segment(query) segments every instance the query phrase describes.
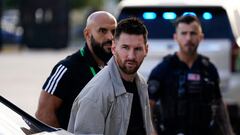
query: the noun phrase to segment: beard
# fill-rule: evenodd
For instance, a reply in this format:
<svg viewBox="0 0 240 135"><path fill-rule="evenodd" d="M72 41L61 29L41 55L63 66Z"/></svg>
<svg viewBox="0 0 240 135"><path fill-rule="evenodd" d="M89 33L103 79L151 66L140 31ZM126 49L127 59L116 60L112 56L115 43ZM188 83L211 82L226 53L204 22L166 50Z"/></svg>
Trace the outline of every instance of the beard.
<svg viewBox="0 0 240 135"><path fill-rule="evenodd" d="M135 74L139 68L139 66L138 65L133 68L128 68L130 67L126 66L127 64L126 63L128 62L124 62L123 65L121 65L119 66L121 70L125 73L130 75L131 74ZM130 62L130 61L129 60L129 62Z"/></svg>
<svg viewBox="0 0 240 135"><path fill-rule="evenodd" d="M191 43L187 43L189 44L185 45L186 49L185 47L185 51L188 56L192 56L196 54L197 52L198 45L194 45Z"/></svg>
<svg viewBox="0 0 240 135"><path fill-rule="evenodd" d="M142 62L139 64L137 61L133 60L128 60L122 61L120 58L119 54L117 52L116 54L116 60L120 69L126 74L131 75L136 73L140 66ZM131 66L128 65L130 62Z"/></svg>
<svg viewBox="0 0 240 135"><path fill-rule="evenodd" d="M197 51L197 48L195 47L193 48L189 48L188 51L188 55L191 56L195 55Z"/></svg>
<svg viewBox="0 0 240 135"><path fill-rule="evenodd" d="M112 52L110 51L111 52L107 52L104 48L104 46L110 46L112 45L112 41L110 40L105 41L102 43L97 42L91 34L91 44L93 51L97 57L101 59L103 61L105 62L103 63L107 63L112 56Z"/></svg>

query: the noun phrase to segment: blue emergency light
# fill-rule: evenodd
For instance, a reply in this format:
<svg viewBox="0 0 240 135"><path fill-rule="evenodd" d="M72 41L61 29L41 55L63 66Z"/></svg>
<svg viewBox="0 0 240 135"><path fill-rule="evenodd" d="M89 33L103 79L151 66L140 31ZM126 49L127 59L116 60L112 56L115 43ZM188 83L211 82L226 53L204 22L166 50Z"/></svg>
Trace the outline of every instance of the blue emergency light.
<svg viewBox="0 0 240 135"><path fill-rule="evenodd" d="M212 15L210 12L204 12L203 15L202 15L205 20L211 20L213 16Z"/></svg>
<svg viewBox="0 0 240 135"><path fill-rule="evenodd" d="M176 13L172 12L164 12L162 16L164 19L168 20L172 20L176 19L177 16Z"/></svg>
<svg viewBox="0 0 240 135"><path fill-rule="evenodd" d="M155 12L144 12L143 15L143 19L150 20L156 19L157 15Z"/></svg>

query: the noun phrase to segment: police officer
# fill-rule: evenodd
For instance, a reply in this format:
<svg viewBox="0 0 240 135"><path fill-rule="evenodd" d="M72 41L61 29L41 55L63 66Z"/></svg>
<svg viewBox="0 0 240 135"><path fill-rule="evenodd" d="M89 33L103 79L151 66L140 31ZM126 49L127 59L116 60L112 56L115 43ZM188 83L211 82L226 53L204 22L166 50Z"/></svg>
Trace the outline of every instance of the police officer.
<svg viewBox="0 0 240 135"><path fill-rule="evenodd" d="M37 118L45 123L55 127L59 127L67 129L71 108L74 100L79 93L92 77L94 77L106 63L112 55L111 51L111 47L114 33L117 23L115 17L111 14L107 12L103 11L96 11L89 16L87 20L86 26L84 30L84 35L86 42L85 46L73 54L67 57L56 64L52 71L50 75L47 79L42 88L43 88L39 99L39 103L36 114Z"/></svg>
<svg viewBox="0 0 240 135"><path fill-rule="evenodd" d="M210 62L208 58L197 53L197 49L200 42L204 37L199 19L195 16L186 15L178 18L175 23L176 30L174 34L174 39L178 44L180 49L172 55L166 56L162 62L155 67L151 73L148 81L149 85L149 91L150 103L153 113L155 123L159 133L166 135L214 135L212 134L221 135L229 135L233 134L226 109L225 109L219 87L219 76L216 67Z"/></svg>

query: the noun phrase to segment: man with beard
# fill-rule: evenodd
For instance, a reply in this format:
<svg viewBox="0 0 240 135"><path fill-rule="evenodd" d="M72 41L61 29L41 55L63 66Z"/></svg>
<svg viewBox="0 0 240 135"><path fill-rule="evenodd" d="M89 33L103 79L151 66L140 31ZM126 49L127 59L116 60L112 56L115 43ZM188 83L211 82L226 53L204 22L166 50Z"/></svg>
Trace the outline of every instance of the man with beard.
<svg viewBox="0 0 240 135"><path fill-rule="evenodd" d="M199 19L195 16L188 15L186 16L181 16L176 20L175 25L176 30L173 36L179 46L179 50L175 54L166 56L162 62L154 68L150 75L148 82L149 84L149 91L150 103L153 113L153 114L159 134L170 135L231 135L233 134L228 115L222 100L219 85L219 76L217 70L207 57L201 55L196 51L200 42L204 37Z"/></svg>
<svg viewBox="0 0 240 135"><path fill-rule="evenodd" d="M104 67L85 87L75 100L72 109L68 129L71 132L77 135L82 134L107 135L150 135L153 131L153 127L151 121L149 100L148 99L147 85L144 79L137 71L148 52L147 37L147 30L144 24L136 18L127 18L119 22L117 26L112 49L113 56L108 63L108 66Z"/></svg>
<svg viewBox="0 0 240 135"><path fill-rule="evenodd" d="M87 18L87 22L84 31L84 35L86 42L85 46L73 54L67 57L56 64L52 71L50 75L47 79L42 88L43 89L40 96L39 100L39 104L35 116L41 121L45 123L54 127L60 127L64 129L67 129L71 108L74 100L79 93L92 77L93 77L105 66L108 61L112 57L111 48L113 37L117 23L115 17L111 14L107 12L103 11L98 11L93 13Z"/></svg>

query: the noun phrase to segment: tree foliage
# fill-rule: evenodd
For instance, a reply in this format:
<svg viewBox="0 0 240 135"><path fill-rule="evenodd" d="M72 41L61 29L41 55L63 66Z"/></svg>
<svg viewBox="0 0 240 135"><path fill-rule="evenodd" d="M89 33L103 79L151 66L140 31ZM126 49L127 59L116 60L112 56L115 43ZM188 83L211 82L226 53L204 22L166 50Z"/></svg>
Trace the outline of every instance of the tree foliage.
<svg viewBox="0 0 240 135"><path fill-rule="evenodd" d="M17 0L0 0L1 4L2 4L3 8L16 8L17 6Z"/></svg>

